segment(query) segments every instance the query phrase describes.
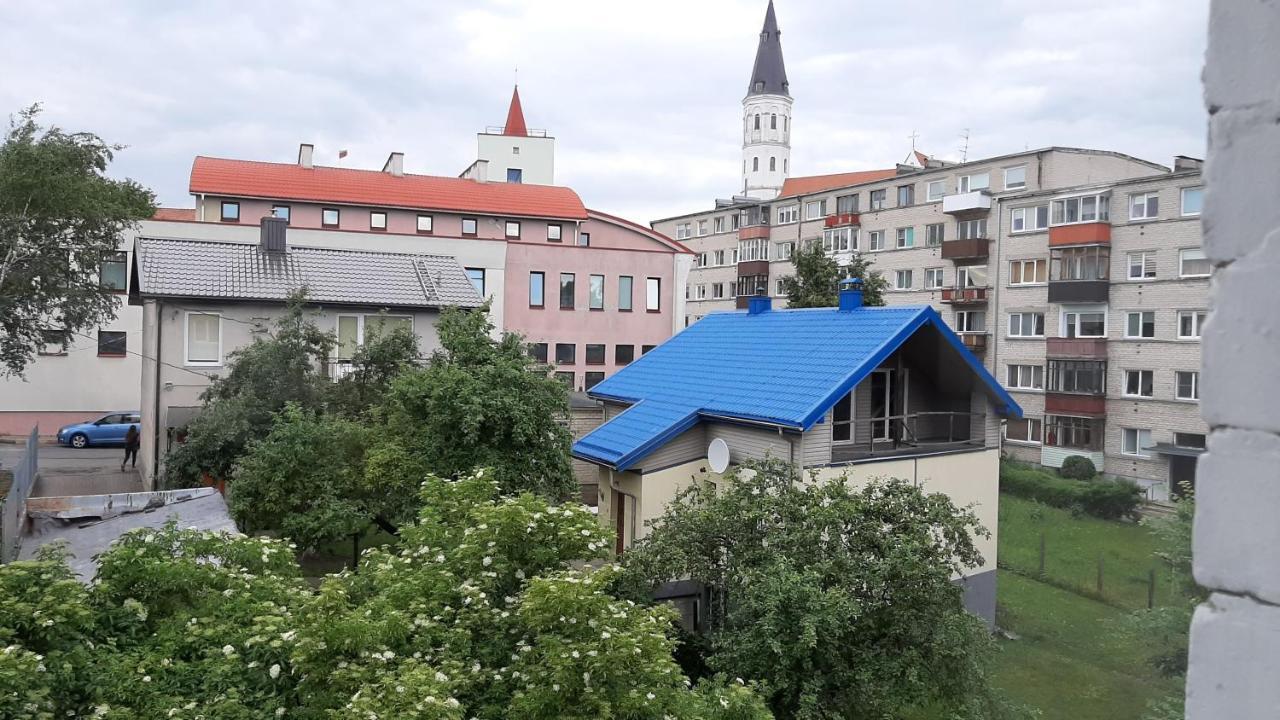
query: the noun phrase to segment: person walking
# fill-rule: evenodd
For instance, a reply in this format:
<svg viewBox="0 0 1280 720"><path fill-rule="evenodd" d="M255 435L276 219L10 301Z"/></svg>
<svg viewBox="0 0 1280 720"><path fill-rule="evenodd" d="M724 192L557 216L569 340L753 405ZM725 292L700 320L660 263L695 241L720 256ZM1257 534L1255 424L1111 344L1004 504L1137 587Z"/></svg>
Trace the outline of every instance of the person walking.
<svg viewBox="0 0 1280 720"><path fill-rule="evenodd" d="M130 425L125 436L125 457L121 464L121 472L125 471L125 465L128 463L132 467L136 467L137 452L140 446L140 434L136 425Z"/></svg>

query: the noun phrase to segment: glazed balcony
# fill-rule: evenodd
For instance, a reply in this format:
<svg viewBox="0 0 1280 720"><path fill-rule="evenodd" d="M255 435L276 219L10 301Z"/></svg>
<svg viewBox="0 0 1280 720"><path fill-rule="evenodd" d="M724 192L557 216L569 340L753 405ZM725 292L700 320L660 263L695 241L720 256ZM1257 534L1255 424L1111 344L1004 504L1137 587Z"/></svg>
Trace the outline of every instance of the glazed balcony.
<svg viewBox="0 0 1280 720"><path fill-rule="evenodd" d="M960 333L959 335L964 345L969 351L975 355L981 355L986 352L988 341L988 337L987 333Z"/></svg>
<svg viewBox="0 0 1280 720"><path fill-rule="evenodd" d="M859 213L838 213L826 216L825 221L825 227L829 228L845 226L855 226L860 224L860 217Z"/></svg>
<svg viewBox="0 0 1280 720"><path fill-rule="evenodd" d="M984 261L988 259L990 252L990 240L986 238L970 238L968 239L947 240L941 243L941 258L961 263L975 261Z"/></svg>
<svg viewBox="0 0 1280 720"><path fill-rule="evenodd" d="M1046 356L1053 358L1080 359L1096 359L1105 360L1107 356L1107 342L1105 338L1046 338Z"/></svg>
<svg viewBox="0 0 1280 720"><path fill-rule="evenodd" d="M1053 226L1049 230L1049 247L1080 245L1109 245L1111 237L1111 225L1107 222L1095 222Z"/></svg>
<svg viewBox="0 0 1280 720"><path fill-rule="evenodd" d="M989 212L991 208L991 195L983 189L970 192L948 195L943 198L943 212L951 214L964 214Z"/></svg>
<svg viewBox="0 0 1280 720"><path fill-rule="evenodd" d="M979 305L988 303L988 288L982 287L968 287L964 288L943 288L941 302L958 306L967 305Z"/></svg>

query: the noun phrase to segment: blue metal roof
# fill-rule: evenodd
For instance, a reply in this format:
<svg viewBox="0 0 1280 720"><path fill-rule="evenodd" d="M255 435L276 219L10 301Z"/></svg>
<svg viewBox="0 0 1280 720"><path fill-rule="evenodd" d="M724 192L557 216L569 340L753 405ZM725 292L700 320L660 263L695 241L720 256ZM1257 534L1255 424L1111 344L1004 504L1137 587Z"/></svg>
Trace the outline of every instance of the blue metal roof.
<svg viewBox="0 0 1280 720"><path fill-rule="evenodd" d="M707 415L760 421L805 431L825 416L825 412L922 327L931 324L978 376L1002 414L1021 416L1021 408L970 352L934 309L927 306L865 307L844 311L833 308L768 311L753 315L741 311L710 314L594 387L590 396L633 404L574 444L573 455L623 471Z"/></svg>

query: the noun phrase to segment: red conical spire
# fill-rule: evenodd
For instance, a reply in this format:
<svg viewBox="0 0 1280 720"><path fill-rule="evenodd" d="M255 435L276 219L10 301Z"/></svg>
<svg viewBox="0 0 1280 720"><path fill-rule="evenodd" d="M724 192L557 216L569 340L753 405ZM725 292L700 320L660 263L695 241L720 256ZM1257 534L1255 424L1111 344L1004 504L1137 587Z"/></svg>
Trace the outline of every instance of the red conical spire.
<svg viewBox="0 0 1280 720"><path fill-rule="evenodd" d="M514 89L504 129L503 134L507 136L527 136L528 132L523 113L517 85Z"/></svg>

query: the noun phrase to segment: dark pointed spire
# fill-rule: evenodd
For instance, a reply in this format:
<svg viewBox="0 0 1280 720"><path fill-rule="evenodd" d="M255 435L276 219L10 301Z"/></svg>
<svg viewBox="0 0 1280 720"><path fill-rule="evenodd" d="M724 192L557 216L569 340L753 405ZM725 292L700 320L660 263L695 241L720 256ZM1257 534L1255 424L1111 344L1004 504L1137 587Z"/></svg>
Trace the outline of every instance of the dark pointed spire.
<svg viewBox="0 0 1280 720"><path fill-rule="evenodd" d="M514 89L505 126L502 134L509 136L527 136L528 134L518 90L518 85Z"/></svg>
<svg viewBox="0 0 1280 720"><path fill-rule="evenodd" d="M760 37L760 41L748 90L748 95L771 94L790 96L780 40L780 33L777 24L773 2L770 0Z"/></svg>

